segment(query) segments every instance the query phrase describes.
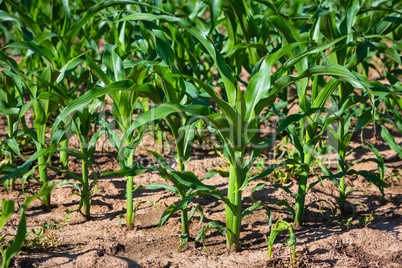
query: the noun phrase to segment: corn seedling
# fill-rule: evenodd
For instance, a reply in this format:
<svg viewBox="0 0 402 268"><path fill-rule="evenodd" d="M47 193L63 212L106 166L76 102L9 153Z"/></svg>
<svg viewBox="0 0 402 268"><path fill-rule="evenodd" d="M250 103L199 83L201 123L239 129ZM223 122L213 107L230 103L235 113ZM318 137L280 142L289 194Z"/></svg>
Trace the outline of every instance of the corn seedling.
<svg viewBox="0 0 402 268"><path fill-rule="evenodd" d="M91 200L98 190L95 187L98 179L95 171L93 174L95 178L92 183L89 180L89 171L92 167L88 166L88 162L93 162L92 159L94 155L96 147L96 143L98 139L106 131L102 129L92 135L91 139L89 139L91 128L91 124L97 116L96 110L103 104L97 99L92 102L90 107L85 107L78 111L72 116L71 121L72 127L71 125L72 132L76 134L79 140L80 152L82 155L82 176L77 180L82 184L80 186L73 182L69 183L76 187L81 198L78 210L83 212L82 213L86 218L90 218L90 206ZM66 130L66 124L63 129ZM60 151L64 153L68 151Z"/></svg>
<svg viewBox="0 0 402 268"><path fill-rule="evenodd" d="M350 149L353 137L376 123L381 123L381 137L402 158L402 149L393 136L393 130L402 133L401 100L402 85L400 81L402 24L401 4L397 1L264 1L231 0L227 1L144 1L124 0L102 1L26 1L0 0L0 113L7 121L7 132L0 144L4 158L0 164L1 181L7 190L19 178L22 182L22 192L28 192L26 180L37 176L43 190L39 194L45 209L51 209L48 169L69 175L77 181L62 181L76 187L81 198L78 210L89 219L91 199L95 193L99 170L95 170L93 161L99 137L106 133L110 144L116 149L120 170L102 174L124 177L126 181L127 229L132 230L138 208L148 200L135 203L134 192L142 188L167 190L177 195L177 199L164 210L158 224L158 229L178 212L181 218L180 250L191 239L190 222L197 210L203 221L203 208L192 204L198 195L208 195L225 204L225 225L211 221L195 237L205 245L207 230L214 228L225 234L227 248L240 251L242 218L258 209L265 209L270 216L269 205L284 206L293 216L293 225L282 220L277 220L268 242L270 255L275 238L280 231L288 231L291 235L288 246L292 248L294 257L295 240L293 229L302 225L304 212L312 204L306 204L306 195L315 185L328 179L339 187L339 219L345 216L345 202L356 190L345 182L356 175L363 176L380 190L383 200L386 194L388 171L384 157L373 142ZM204 132L213 137L215 150L228 161L228 170L210 170L202 179L186 169L195 139L201 146L209 141ZM157 166L145 167L135 162L135 151L149 129L160 147L171 136L174 143L175 164L168 163L162 151L148 151L158 162ZM274 177L276 184L258 183L251 192L270 186L284 190L294 201L285 200L258 202L244 208L243 193L250 183L270 175ZM31 200L27 198L21 212L20 227L14 240L4 252L3 267L7 267L25 239L26 225L24 210ZM134 186L134 177L147 172L158 172L167 183ZM216 187L205 183L217 173L228 178L225 197ZM348 161L347 156L359 149L370 150L374 157L359 161ZM267 165L259 160L263 151L276 146L276 137L282 137L282 141L273 149L274 159ZM14 203L4 200L0 227L12 215ZM368 171L353 169L354 164L368 161L376 164L378 175ZM82 172L68 170L68 162L72 156L82 161ZM332 161L320 161L332 151L337 155L337 172L331 169ZM282 183L297 177L297 192L293 192ZM34 152L28 152L20 140L30 140L35 146ZM79 141L78 149L70 148L69 140L75 134ZM53 155L59 153L60 167L55 164ZM351 225L353 218L344 218L340 221ZM268 134L262 131L279 121ZM365 225L371 221L371 216L361 220ZM43 231L35 231L41 243ZM316 174L316 164L323 174ZM21 161L25 162L20 167L14 166ZM258 169L252 172L256 160ZM280 145L286 148L279 154Z"/></svg>
<svg viewBox="0 0 402 268"><path fill-rule="evenodd" d="M169 103L170 107L160 105L155 113L162 115L159 111L163 111L164 117L178 111L178 110L199 116L211 124L225 145L224 150L225 156L230 160L230 172L228 188L228 198L236 210L232 211L231 207L226 207L226 228L229 229L227 246L240 251L239 239L241 218L241 193L250 181L265 176L273 170L269 169L265 172L251 178L246 178L247 173L251 167L255 159L270 140L266 141L253 153L250 161L244 161L244 153L250 141L258 131L255 126L256 120L264 107L273 103L278 93L287 86L300 80L306 82L307 77L319 75L328 75L340 79L345 79L355 84L361 84L360 80L343 67L335 65L309 67L296 76L282 75L291 67L298 64L309 55L325 50L343 38L339 38L325 44L314 47L290 58L286 64L271 77L267 75L271 70L273 64L296 48L304 44L297 42L290 43L267 57L261 62L258 70L251 79L244 94L240 91L227 67L223 64L221 54L215 49L210 41L204 38L203 34L183 20L163 15L159 16L148 14L133 14L123 18L122 20L154 20L158 19L169 23L174 22L192 34L198 39L213 59L220 73L228 100L223 99L207 84L192 77L182 76L194 81L216 102L222 113L212 113L208 110L201 111L194 105L190 107ZM304 191L303 185L307 179L307 172L305 170L300 191ZM125 136L131 135L132 131L137 127L134 123ZM303 199L297 202L298 206L304 208L304 192ZM274 16L271 20L279 22L279 18ZM299 209L299 219L302 214Z"/></svg>
<svg viewBox="0 0 402 268"><path fill-rule="evenodd" d="M269 238L267 242L268 244L268 259L271 259L272 251L275 240L278 234L283 231L288 231L290 236L290 237L286 244L290 249L291 251L291 260L292 266L294 265L294 261L296 257L296 237L293 230L292 225L287 222L282 220L278 220L275 224L273 228L270 232Z"/></svg>

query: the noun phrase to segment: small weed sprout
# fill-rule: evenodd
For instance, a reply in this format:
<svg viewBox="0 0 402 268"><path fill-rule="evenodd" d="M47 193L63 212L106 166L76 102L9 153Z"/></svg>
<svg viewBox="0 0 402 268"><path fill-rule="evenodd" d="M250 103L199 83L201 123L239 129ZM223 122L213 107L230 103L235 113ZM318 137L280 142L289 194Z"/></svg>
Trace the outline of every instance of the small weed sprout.
<svg viewBox="0 0 402 268"><path fill-rule="evenodd" d="M57 233L62 232L64 227L67 223L71 221L72 211L66 209L64 213L68 214L64 216L63 220L50 219L50 222L41 223L41 227L36 229L32 227L31 231L26 233L26 239L22 247L30 249L46 249L59 246L58 245L63 241L58 237ZM29 237L34 236L31 238Z"/></svg>

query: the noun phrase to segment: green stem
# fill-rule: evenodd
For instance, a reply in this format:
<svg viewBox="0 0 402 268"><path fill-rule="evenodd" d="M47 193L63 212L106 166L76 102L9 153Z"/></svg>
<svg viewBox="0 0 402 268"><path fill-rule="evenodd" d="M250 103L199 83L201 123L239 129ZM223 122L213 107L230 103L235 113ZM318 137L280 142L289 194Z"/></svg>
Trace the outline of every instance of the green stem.
<svg viewBox="0 0 402 268"><path fill-rule="evenodd" d="M189 239L190 237L189 223L188 216L188 212L186 207L185 209L181 210L182 233L185 236ZM185 171L185 168L183 156L184 152L183 151L183 146L182 141L177 141L175 137L176 142L177 154L178 159L179 171L181 172ZM186 196L181 196L181 199L182 201L185 197Z"/></svg>
<svg viewBox="0 0 402 268"><path fill-rule="evenodd" d="M134 228L134 220L135 218L133 200L134 177L135 176L126 176L126 203L127 207L126 216L126 223L128 230L133 230ZM127 128L132 124L132 119L131 114L122 115L121 121L122 123L121 131L124 133ZM125 163L124 162L120 162L120 166L123 167L123 166L132 167L134 163L134 159L135 149L133 149L131 153L127 157ZM126 145L130 144L134 136L130 135L130 137L128 137L126 141Z"/></svg>
<svg viewBox="0 0 402 268"><path fill-rule="evenodd" d="M227 197L232 204L232 200L234 200L234 190L235 182L234 184L235 178L235 168L232 164L230 167L229 178L228 190ZM232 210L230 209L228 205L225 205L226 219L226 227L228 230L232 230L233 220L233 216L234 214ZM231 247L232 236L231 232L227 232L227 248L230 249Z"/></svg>
<svg viewBox="0 0 402 268"><path fill-rule="evenodd" d="M181 216L182 234L189 239L190 237L189 222L188 217L188 213L187 209L183 209L181 212ZM180 199L183 200L183 197Z"/></svg>
<svg viewBox="0 0 402 268"><path fill-rule="evenodd" d="M59 157L62 169L67 169L68 165L68 155L67 151L61 151ZM68 146L68 140L64 140L60 142L60 148L67 148Z"/></svg>
<svg viewBox="0 0 402 268"><path fill-rule="evenodd" d="M157 134L156 134L158 146L158 152L163 154L164 153L163 142L163 131L161 130L157 130ZM160 128L160 125L159 126Z"/></svg>
<svg viewBox="0 0 402 268"><path fill-rule="evenodd" d="M178 163L179 167L179 171L181 172L185 171L184 158L184 146L183 142L184 142L183 138L180 139L179 131L178 133L178 128L176 128L174 122L170 119L172 118L167 118L167 122L171 130L176 144L177 158ZM187 237L188 240L190 237L188 214L187 208L181 210L181 218L182 232L182 236ZM185 197L184 195L180 195L182 201Z"/></svg>
<svg viewBox="0 0 402 268"><path fill-rule="evenodd" d="M46 184L48 181L48 177L46 165L46 157L47 156L43 155L38 158L39 172L40 181L42 185ZM41 145L41 146L37 148L39 150L43 148L45 148L46 138L45 136L46 132L46 126L45 124L43 125L39 125L37 129L38 133L38 139ZM51 206L51 197L50 193L48 194L43 196L42 199L42 203L44 210L50 210Z"/></svg>
<svg viewBox="0 0 402 268"><path fill-rule="evenodd" d="M186 209L181 210L181 214L182 230L182 234L186 236L187 236L188 240L190 237L189 224L187 207ZM179 167L179 171L181 172L185 171L185 167L183 162L182 153L182 149L181 142L176 142L177 150L178 161ZM181 196L181 200L183 200L185 197L186 196Z"/></svg>
<svg viewBox="0 0 402 268"><path fill-rule="evenodd" d="M88 219L90 218L90 201L89 180L89 172L87 164L83 159L82 162L82 198L81 196L83 203L83 211L84 216ZM88 140L83 137L83 144L81 144L81 150L82 154L86 157L88 157L87 152L87 148L88 144L87 141Z"/></svg>
<svg viewBox="0 0 402 268"><path fill-rule="evenodd" d="M345 176L340 177L340 181L339 188L340 186L339 204L339 214L343 214L344 210L344 206L346 197L345 190ZM345 154L344 150L342 150L346 148L339 149L339 153L338 158L339 156L338 163L339 171L344 173L345 169ZM339 123L339 128L338 133L339 137L338 138L341 142L340 146L345 147L343 146L344 140L344 122L342 118Z"/></svg>
<svg viewBox="0 0 402 268"><path fill-rule="evenodd" d="M271 259L272 250L273 246L271 245L269 245L268 252L268 259Z"/></svg>
<svg viewBox="0 0 402 268"><path fill-rule="evenodd" d="M134 228L133 215L133 176L127 176L126 192L127 210L127 220L126 218L128 230L133 230ZM128 166L132 166L133 164L133 156L129 156L129 157L127 160L127 164Z"/></svg>
<svg viewBox="0 0 402 268"><path fill-rule="evenodd" d="M339 206L339 213L342 214L343 214L344 210L345 198L346 200L345 193L345 178L344 176L340 178L340 189Z"/></svg>
<svg viewBox="0 0 402 268"><path fill-rule="evenodd" d="M291 254L292 254L291 256L292 260L291 258L292 267L294 267L296 256L296 240L295 242L291 247ZM293 229L290 225L289 227L289 231L290 237L295 237Z"/></svg>
<svg viewBox="0 0 402 268"><path fill-rule="evenodd" d="M10 140L13 136L13 126L15 122L15 117L13 116L8 115L7 118L7 122L8 138L10 138ZM11 149L9 152L10 156L10 158L9 160L11 165L14 165L14 161L15 159L14 154ZM15 181L12 177L10 180L9 178L9 187L14 190L15 185Z"/></svg>
<svg viewBox="0 0 402 268"><path fill-rule="evenodd" d="M304 208L305 202L305 198L307 186L308 179L309 175L309 171L308 167L304 167L302 172L300 176L298 192L295 204L295 210L296 214L295 219L295 225L297 229L302 223L305 207ZM310 165L311 156L310 154L306 154L304 157L304 164Z"/></svg>
<svg viewBox="0 0 402 268"><path fill-rule="evenodd" d="M236 251L240 251L240 246L239 239L240 241L241 222L242 190L240 189L241 185L243 154L242 152L235 152L233 164L231 165L230 170L228 192L228 198L235 208L236 214L226 205L226 226L229 230L227 237L227 246L232 249Z"/></svg>
<svg viewBox="0 0 402 268"><path fill-rule="evenodd" d="M15 118L12 116L8 115L7 118L7 126L8 138L13 138L13 126L15 122ZM11 150L10 152L10 163L13 164L14 162L14 154Z"/></svg>
<svg viewBox="0 0 402 268"><path fill-rule="evenodd" d="M236 252L241 250L240 249L240 245L239 241L240 241L241 221L241 214L242 196L242 192L237 186L234 195L235 193L235 200L234 207L235 205L237 215L233 215L233 226L234 238L232 241L232 247Z"/></svg>

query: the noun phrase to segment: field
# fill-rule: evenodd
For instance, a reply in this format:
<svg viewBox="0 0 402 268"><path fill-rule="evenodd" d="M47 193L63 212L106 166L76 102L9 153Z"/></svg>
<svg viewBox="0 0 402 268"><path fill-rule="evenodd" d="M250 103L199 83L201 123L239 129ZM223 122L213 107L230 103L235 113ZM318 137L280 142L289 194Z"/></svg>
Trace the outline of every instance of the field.
<svg viewBox="0 0 402 268"><path fill-rule="evenodd" d="M50 4L37 0L30 2L0 1L0 164L1 230L0 243L2 267L362 267L402 267L402 184L400 175L402 163L401 4L397 1L241 1L54 1Z"/></svg>

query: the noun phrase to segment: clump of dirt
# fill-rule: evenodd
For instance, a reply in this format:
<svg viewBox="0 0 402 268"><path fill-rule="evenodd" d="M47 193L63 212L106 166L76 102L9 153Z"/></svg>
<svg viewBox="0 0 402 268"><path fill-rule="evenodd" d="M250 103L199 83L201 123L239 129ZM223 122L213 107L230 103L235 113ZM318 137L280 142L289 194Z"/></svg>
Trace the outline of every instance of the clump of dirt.
<svg viewBox="0 0 402 268"><path fill-rule="evenodd" d="M103 239L98 239L90 242L83 248L84 253L78 256L74 263L74 267L95 267L102 264L106 259L114 259L110 258L120 252L124 252L125 246L117 242L104 241Z"/></svg>
<svg viewBox="0 0 402 268"><path fill-rule="evenodd" d="M296 257L293 261L291 258L291 253L290 251L288 256L281 256L269 259L263 267L278 268L282 267L287 268L292 268L296 267L301 268L307 268L311 267L310 261L311 263L311 261L308 255L307 254L307 248L304 249L304 250L296 252Z"/></svg>
<svg viewBox="0 0 402 268"><path fill-rule="evenodd" d="M341 241L335 246L335 250L347 257L353 259L359 267L401 267L402 261L402 250L395 252L388 256L381 257L368 253L366 249L359 246L355 244L345 245Z"/></svg>

